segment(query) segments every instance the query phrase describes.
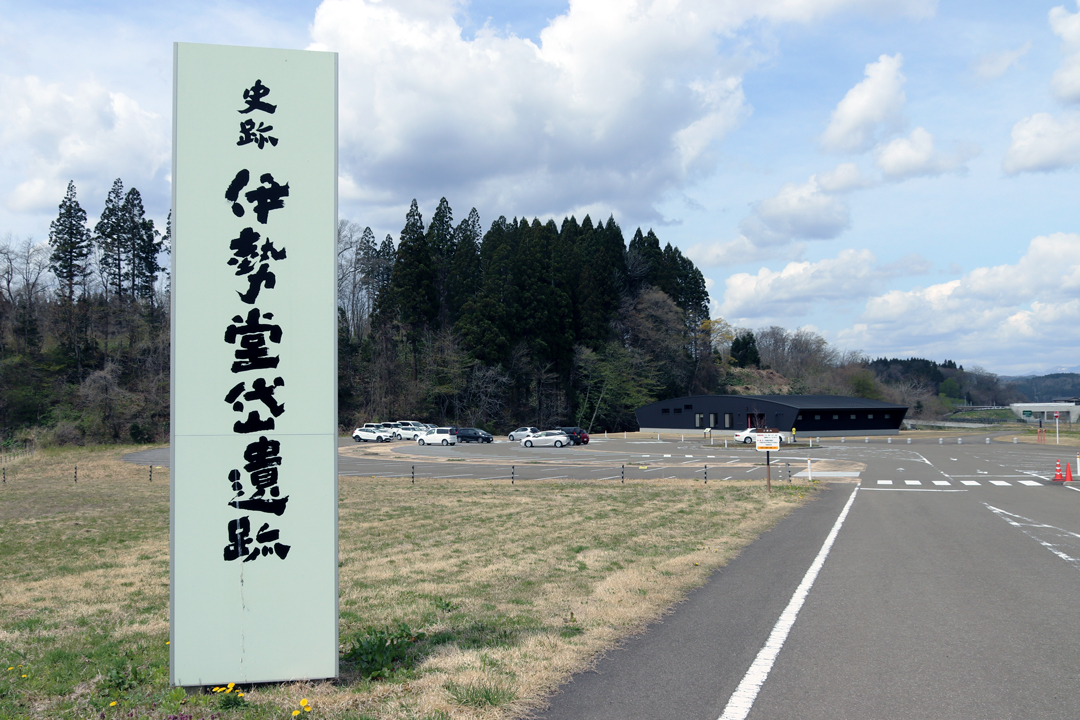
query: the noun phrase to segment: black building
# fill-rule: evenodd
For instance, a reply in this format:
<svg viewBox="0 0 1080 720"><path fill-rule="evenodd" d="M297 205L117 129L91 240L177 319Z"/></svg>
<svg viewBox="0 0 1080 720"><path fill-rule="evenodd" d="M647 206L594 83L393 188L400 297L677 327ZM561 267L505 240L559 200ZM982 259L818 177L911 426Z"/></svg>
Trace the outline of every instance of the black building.
<svg viewBox="0 0 1080 720"><path fill-rule="evenodd" d="M819 395L703 395L664 400L641 407L635 411L641 431L672 431L703 432L711 428L714 434L734 433L750 427L766 427L786 431L796 428L797 435L818 436L866 435L897 434L908 409L906 406L860 398Z"/></svg>

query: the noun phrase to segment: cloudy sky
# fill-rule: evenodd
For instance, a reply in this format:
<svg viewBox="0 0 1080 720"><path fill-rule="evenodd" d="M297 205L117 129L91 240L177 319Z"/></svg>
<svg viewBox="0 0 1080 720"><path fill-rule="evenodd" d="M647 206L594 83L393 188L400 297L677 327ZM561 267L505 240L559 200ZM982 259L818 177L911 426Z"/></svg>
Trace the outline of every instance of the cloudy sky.
<svg viewBox="0 0 1080 720"><path fill-rule="evenodd" d="M340 54L340 202L341 216L397 237L410 199L417 198L426 220L444 195L460 220L475 205L486 228L497 216L616 218L629 238L636 227L653 230L693 258L709 280L714 313L739 326L813 327L839 348L880 356L920 356L1013 374L1080 365L1080 187L1080 10L1075 3L952 0L381 0L193 0L183 3L76 0L0 1L0 234L45 239L68 180L75 180L83 207L95 218L115 177L141 190L151 215L162 225L169 206L172 41L333 50Z"/></svg>

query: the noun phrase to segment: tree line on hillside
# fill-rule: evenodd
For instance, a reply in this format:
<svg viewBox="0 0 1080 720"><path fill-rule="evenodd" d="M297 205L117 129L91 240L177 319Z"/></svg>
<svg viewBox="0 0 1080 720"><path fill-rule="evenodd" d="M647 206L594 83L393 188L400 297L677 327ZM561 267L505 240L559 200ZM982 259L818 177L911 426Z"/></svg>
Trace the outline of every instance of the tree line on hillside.
<svg viewBox="0 0 1080 720"><path fill-rule="evenodd" d="M7 237L0 245L0 431L6 440L25 428L47 428L58 442L76 442L87 436L96 440L120 439L142 441L161 438L168 431L169 323L166 288L160 287L164 272L158 260L169 250L169 231L162 235L145 213L140 192L134 187L126 191L120 178L111 187L94 228L87 225L87 214L78 201L74 183L69 183L49 232L48 245Z"/></svg>
<svg viewBox="0 0 1080 720"><path fill-rule="evenodd" d="M613 430L633 425L633 409L658 397L717 390L723 382L714 355L714 335L722 323L711 322L704 278L699 269L670 243L662 247L654 232L637 230L628 244L614 218L598 222L570 217L561 222L498 217L484 233L475 208L456 225L450 204L443 198L426 226L414 200L396 245L389 235L378 245L370 229L342 220L339 229L339 407L343 424L368 419L419 418L497 429L520 423L548 426L563 422Z"/></svg>
<svg viewBox="0 0 1080 720"><path fill-rule="evenodd" d="M567 217L561 222L499 217L484 231L475 208L456 224L450 204L442 199L427 225L413 200L399 236L377 241L371 229L343 219L338 225L339 423L345 429L367 420L414 419L499 430L518 425L575 424L593 431L635 429L634 409L651 401L686 395L732 392L854 395L900 402L927 414L943 413L959 402L1005 402L1017 394L988 372L915 358L870 360L859 353L839 351L810 330L732 328L725 320L711 317L703 274L680 250L637 228L627 243L618 222ZM39 435L52 442L166 440L168 435L169 286L159 260L170 248L168 222L163 236L146 217L138 191L116 180L92 229L70 183L51 226L48 245L9 238L0 241L0 441Z"/></svg>

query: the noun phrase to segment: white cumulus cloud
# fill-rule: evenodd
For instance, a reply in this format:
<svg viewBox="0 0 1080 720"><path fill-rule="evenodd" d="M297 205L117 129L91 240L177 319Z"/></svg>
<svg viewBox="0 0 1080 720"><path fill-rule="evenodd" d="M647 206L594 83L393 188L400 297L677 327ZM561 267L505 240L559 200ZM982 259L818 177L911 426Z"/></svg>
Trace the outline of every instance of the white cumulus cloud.
<svg viewBox="0 0 1080 720"><path fill-rule="evenodd" d="M0 93L5 99L0 108L0 163L8 177L20 178L3 202L15 211L40 212L54 210L62 199L68 181L74 179L82 192L88 188L103 195L114 177L122 177L127 185L141 185L156 179L167 169L170 154L169 121L142 109L136 101L122 93L111 92L97 82L87 81L71 87L45 83L35 76L18 77L0 76Z"/></svg>
<svg viewBox="0 0 1080 720"><path fill-rule="evenodd" d="M779 271L762 268L756 274L742 273L734 274L727 279L723 299L719 309L723 317L737 324L761 324L767 319L781 319L802 316L823 302L845 304L862 302L873 295L888 278L927 272L929 264L918 256L909 256L889 265L879 266L874 255L870 250L845 249L833 258L828 258L815 262L791 262Z"/></svg>
<svg viewBox="0 0 1080 720"><path fill-rule="evenodd" d="M876 164L887 180L896 180L919 176L933 176L956 170L962 169L967 160L978 152L973 146L963 146L951 153L942 153L935 148L932 135L922 127L916 127L908 137L901 137L875 148Z"/></svg>
<svg viewBox="0 0 1080 720"><path fill-rule="evenodd" d="M1072 113L1057 118L1047 113L1038 113L1016 122L1011 133L1011 143L1002 162L1005 172L1012 174L1028 171L1048 171L1070 167L1080 162L1080 115Z"/></svg>
<svg viewBox="0 0 1080 720"><path fill-rule="evenodd" d="M741 222L740 229L750 239L765 245L783 245L796 238L809 239L830 239L836 237L850 226L850 213L846 201L823 191L816 176L812 176L807 182L800 184L785 184L775 196L762 200L755 204L753 214Z"/></svg>
<svg viewBox="0 0 1080 720"><path fill-rule="evenodd" d="M1080 341L1080 234L1061 233L1033 238L1018 263L979 268L949 282L906 290L893 290L871 298L857 324L837 335L842 343L876 353L919 353L925 356L982 358L982 363L1001 367L1062 362L1075 365L1075 349Z"/></svg>
<svg viewBox="0 0 1080 720"><path fill-rule="evenodd" d="M1062 49L1065 54L1065 59L1052 77L1051 85L1058 98L1065 102L1080 102L1080 12L1071 13L1063 6L1057 6L1050 11L1049 18L1051 29L1062 41Z"/></svg>
<svg viewBox="0 0 1080 720"><path fill-rule="evenodd" d="M831 116L829 124L819 140L823 148L833 152L862 152L873 146L883 134L900 126L903 120L902 113L906 98L903 88L905 78L901 71L903 59L899 53L893 56L881 55L877 61L865 66L865 78L851 89L838 104Z"/></svg>

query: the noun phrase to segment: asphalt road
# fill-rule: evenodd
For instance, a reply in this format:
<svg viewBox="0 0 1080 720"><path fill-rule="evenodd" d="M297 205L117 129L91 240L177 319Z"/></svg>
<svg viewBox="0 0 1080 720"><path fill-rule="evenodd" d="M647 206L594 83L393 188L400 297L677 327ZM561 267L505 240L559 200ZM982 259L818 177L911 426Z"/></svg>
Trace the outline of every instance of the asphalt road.
<svg viewBox="0 0 1080 720"><path fill-rule="evenodd" d="M848 502L849 512L761 686L738 718L773 719L1074 718L1080 715L1080 619L1074 605L1080 600L1080 491L1051 482L1055 459L1075 460L1073 453L1054 446L989 444L980 437L944 441L827 443L825 448L789 448L774 457L801 470L807 457L849 459L867 464L861 478L837 481L760 538L661 621L597 662L594 670L577 675L556 694L541 717L549 720L720 719ZM760 456L750 449L704 446L699 442L635 443L613 439L583 447L528 450L509 443L443 448L400 443L368 456L363 445L345 448L338 465L342 475L408 477L414 466L417 477L506 479L513 465L516 479L614 479L625 464L628 477L699 477L708 463L710 478L761 477ZM167 451L153 451L132 461L167 465Z"/></svg>
<svg viewBox="0 0 1080 720"><path fill-rule="evenodd" d="M718 719L747 671L846 501L856 492L847 518L763 684L744 715L751 720L1017 718L1076 718L1080 707L1080 651L1075 604L1080 597L1080 495L1070 487L1050 484L1056 457L1070 458L1055 447L924 444L918 447L844 446L833 453L868 463L858 490L839 482L760 539L663 622L599 662L595 671L578 676L555 696L543 719Z"/></svg>

